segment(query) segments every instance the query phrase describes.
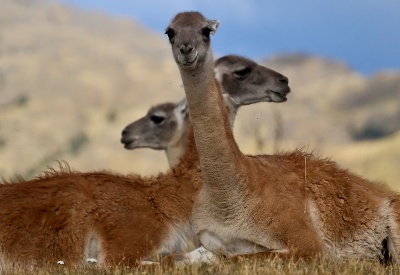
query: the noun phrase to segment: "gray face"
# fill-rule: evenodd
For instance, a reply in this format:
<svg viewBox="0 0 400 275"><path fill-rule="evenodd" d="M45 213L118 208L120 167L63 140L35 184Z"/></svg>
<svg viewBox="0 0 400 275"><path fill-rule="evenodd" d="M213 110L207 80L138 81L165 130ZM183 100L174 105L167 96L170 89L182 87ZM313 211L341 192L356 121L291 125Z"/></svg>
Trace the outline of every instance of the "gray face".
<svg viewBox="0 0 400 275"><path fill-rule="evenodd" d="M187 112L185 106L182 106L181 103L176 104L172 103L164 103L151 108L148 112L146 116L126 126L122 133L121 141L126 149L146 148L150 148L158 150L163 150L167 148L175 137L179 133L179 129L182 125L183 121L187 116Z"/></svg>
<svg viewBox="0 0 400 275"><path fill-rule="evenodd" d="M286 95L290 92L290 88L288 84L288 78L279 73L258 64L251 60L239 56L229 55L218 59L215 63L215 67L216 77L221 84L225 93L229 94L229 95L238 106L247 105L260 102L284 102L287 100Z"/></svg>
<svg viewBox="0 0 400 275"><path fill-rule="evenodd" d="M214 33L218 27L218 21L205 19L200 13L195 12L178 13L167 28L165 33L167 34L171 45L174 58L177 64L182 68L186 70L192 70L204 63L209 55L210 39L210 35Z"/></svg>
<svg viewBox="0 0 400 275"><path fill-rule="evenodd" d="M238 108L243 105L253 104L260 102L282 102L286 101L286 96L290 91L287 78L279 73L260 65L248 59L239 56L229 55L218 59L215 63L216 78L222 84L223 90L236 105L234 108ZM158 150L165 150L179 141L183 132L182 130L188 119L187 103L185 99L176 104L172 103L164 103L151 108L146 115L146 116L128 125L122 132L122 136L121 141L126 149L146 148L150 148Z"/></svg>

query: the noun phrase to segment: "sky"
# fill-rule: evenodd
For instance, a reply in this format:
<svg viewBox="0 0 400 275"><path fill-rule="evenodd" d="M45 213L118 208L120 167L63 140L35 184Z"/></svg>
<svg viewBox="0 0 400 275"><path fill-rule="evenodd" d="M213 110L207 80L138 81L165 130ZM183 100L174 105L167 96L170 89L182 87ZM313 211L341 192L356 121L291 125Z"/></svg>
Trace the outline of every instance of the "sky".
<svg viewBox="0 0 400 275"><path fill-rule="evenodd" d="M212 38L213 48L218 55L237 54L258 60L272 57L279 54L294 53L302 53L334 59L344 62L351 68L365 75L370 75L382 70L400 70L400 0L337 0L333 1L309 0L295 1L289 0L156 0L59 0L59 1L90 10L102 11L115 16L129 17L163 35L165 29L176 13L183 11L199 11L209 19L217 19L221 22L216 35Z"/></svg>

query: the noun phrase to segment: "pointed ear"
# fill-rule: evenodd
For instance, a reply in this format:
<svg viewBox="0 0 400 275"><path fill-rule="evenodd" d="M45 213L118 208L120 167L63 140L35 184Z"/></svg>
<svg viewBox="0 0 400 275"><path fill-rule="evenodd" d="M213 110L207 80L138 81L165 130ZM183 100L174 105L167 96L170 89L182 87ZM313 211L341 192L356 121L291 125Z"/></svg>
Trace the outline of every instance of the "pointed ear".
<svg viewBox="0 0 400 275"><path fill-rule="evenodd" d="M177 108L181 114L182 114L184 118L185 117L188 115L188 107L186 98L183 99L177 104Z"/></svg>
<svg viewBox="0 0 400 275"><path fill-rule="evenodd" d="M207 20L208 24L208 26L211 30L210 34L213 34L213 36L216 32L219 26L219 20Z"/></svg>

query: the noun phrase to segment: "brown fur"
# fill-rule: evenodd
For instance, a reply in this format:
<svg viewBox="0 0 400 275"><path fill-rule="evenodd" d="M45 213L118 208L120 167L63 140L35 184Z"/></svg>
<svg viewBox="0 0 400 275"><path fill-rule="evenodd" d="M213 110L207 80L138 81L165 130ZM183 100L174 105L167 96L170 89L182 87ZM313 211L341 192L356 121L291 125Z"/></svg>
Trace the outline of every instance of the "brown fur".
<svg viewBox="0 0 400 275"><path fill-rule="evenodd" d="M391 197L396 193L383 186L370 182L339 167L332 161L317 158L310 154L298 151L270 156L246 156L241 153L234 139L222 101L218 86L213 74L212 50L209 41L201 41L202 30L210 21L196 13L179 13L170 24L169 30L173 29L174 37L169 37L174 57L179 67L188 102L190 116L193 124L196 144L199 154L204 187L200 190L193 211L193 221L202 245L209 250L229 256L251 253L277 252L299 257L315 257L319 255L329 255L339 258L348 257L381 258L382 243L388 236L391 244L391 253L397 255L399 247L396 241L398 234L396 222L398 218ZM187 52L178 50L182 45L193 48L190 53L193 57L195 50L198 57L189 65L185 64Z"/></svg>
<svg viewBox="0 0 400 275"><path fill-rule="evenodd" d="M198 242L192 231L190 219L194 196L202 184L198 167L198 156L194 143L193 131L185 109L186 104L164 104L161 109L164 113L178 111L176 115L183 116L162 125L153 134L167 140L172 133L167 129L183 122L179 140L186 155L178 161L180 164L171 172L150 178L142 178L136 175L124 176L108 172L84 173L71 171L67 164L60 164L60 171L50 169L33 181L22 181L0 190L0 206L4 211L4 215L0 217L0 243L5 243L0 248L0 260L3 259L3 266L54 263L62 259L67 265L83 264L87 258L96 258L101 264L120 263L135 265L138 260L158 254L165 254L174 251L182 251L182 245ZM274 100L263 91L267 90L284 98L290 90L287 84L278 82L285 77L267 68L258 65L252 61L234 56L226 56L217 61L222 65L228 62L229 68L223 67L223 76L244 66L254 71L254 75L250 74L248 79L241 78L240 84L234 87L235 106L231 106L232 102L224 102L229 106L230 116L233 121L237 109L243 102L241 96L246 96L245 104ZM146 119L150 120L152 115L160 115L158 107L149 110ZM20 227L25 228L12 235L8 232ZM37 224L35 220L45 220L45 225ZM235 80L224 82L223 87ZM233 88L224 91L232 94ZM153 138L150 144L158 144Z"/></svg>
<svg viewBox="0 0 400 275"><path fill-rule="evenodd" d="M136 265L138 261L159 251L161 245L169 236L169 225L178 226L182 223L188 223L197 186L196 185L200 180L196 150L193 141L179 166L169 172L155 177L140 177L135 175L124 176L108 172L72 172L65 164L58 172L51 168L37 179L15 183L4 183L0 188L0 264L5 268L13 266L36 264L55 264L61 260L67 265L77 265L84 264L89 255L85 252L89 246L90 239L98 240L99 246L98 257L100 264L119 264Z"/></svg>

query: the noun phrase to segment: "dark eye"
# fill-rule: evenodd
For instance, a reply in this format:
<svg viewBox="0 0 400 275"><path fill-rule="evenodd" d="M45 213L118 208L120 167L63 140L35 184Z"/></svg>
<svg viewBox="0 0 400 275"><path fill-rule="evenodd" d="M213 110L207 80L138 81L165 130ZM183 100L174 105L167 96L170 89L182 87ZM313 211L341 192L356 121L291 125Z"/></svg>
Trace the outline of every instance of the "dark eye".
<svg viewBox="0 0 400 275"><path fill-rule="evenodd" d="M233 75L238 79L242 79L246 77L251 71L252 70L248 67L243 67L245 68L242 68L233 72Z"/></svg>
<svg viewBox="0 0 400 275"><path fill-rule="evenodd" d="M153 114L150 118L151 121L158 125L162 123L165 119L165 117L154 115Z"/></svg>
<svg viewBox="0 0 400 275"><path fill-rule="evenodd" d="M175 32L172 28L167 28L166 32L164 33L167 34L167 35L171 44L172 43L174 42Z"/></svg>
<svg viewBox="0 0 400 275"><path fill-rule="evenodd" d="M208 27L204 27L201 31L204 38L206 40L210 39L210 37L211 29Z"/></svg>

